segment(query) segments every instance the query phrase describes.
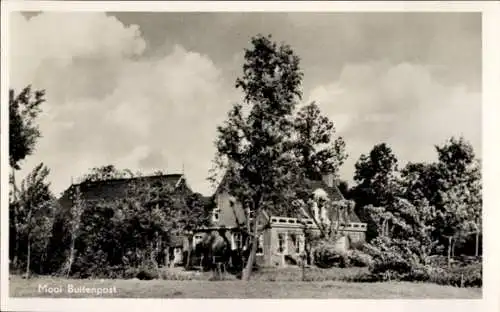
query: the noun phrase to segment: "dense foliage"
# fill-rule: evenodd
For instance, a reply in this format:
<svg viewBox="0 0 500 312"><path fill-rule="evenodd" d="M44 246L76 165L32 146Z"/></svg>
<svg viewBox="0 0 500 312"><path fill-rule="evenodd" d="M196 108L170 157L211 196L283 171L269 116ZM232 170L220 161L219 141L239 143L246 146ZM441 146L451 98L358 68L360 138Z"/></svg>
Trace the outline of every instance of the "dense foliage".
<svg viewBox="0 0 500 312"><path fill-rule="evenodd" d="M181 236L184 230L197 227L207 223L210 208L201 195L196 193L190 194L184 192L161 180L153 183L138 180L129 186L126 196L115 200L89 201L79 197L78 188L76 192L76 199L69 214L64 217L70 219L64 232L69 246L63 250L65 261L59 273L83 277L90 276L124 276L134 270L139 273L158 269L160 265L168 265L171 257L171 249Z"/></svg>

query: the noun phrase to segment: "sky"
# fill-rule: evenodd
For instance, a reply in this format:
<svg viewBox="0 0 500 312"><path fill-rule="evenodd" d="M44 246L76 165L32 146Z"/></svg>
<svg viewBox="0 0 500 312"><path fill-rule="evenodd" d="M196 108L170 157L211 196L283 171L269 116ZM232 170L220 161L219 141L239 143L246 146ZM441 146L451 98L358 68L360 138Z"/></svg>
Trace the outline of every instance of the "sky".
<svg viewBox="0 0 500 312"><path fill-rule="evenodd" d="M37 144L35 153L23 163L22 177L42 161L51 169L50 180L53 191L58 194L93 167L110 164L148 174L158 170L174 173L184 172L188 183L194 191L210 196L213 189L206 179L215 155L216 126L223 122L232 104L241 100L242 95L234 87L236 78L242 73L244 48L249 48L251 35L271 34L276 41L288 43L300 58L304 76L302 105L315 101L324 113L334 122L337 132L346 142L349 157L340 170L341 178L352 182L355 163L363 153L368 153L375 144L385 142L392 148L402 167L409 161L432 161L436 159L435 144L442 144L452 136L462 136L472 144L477 154L481 158L481 17L479 13L144 13L137 12L117 13L51 12L26 15L12 13L10 17L10 87L17 91L29 83L36 89L46 89L47 99L38 121L43 136Z"/></svg>

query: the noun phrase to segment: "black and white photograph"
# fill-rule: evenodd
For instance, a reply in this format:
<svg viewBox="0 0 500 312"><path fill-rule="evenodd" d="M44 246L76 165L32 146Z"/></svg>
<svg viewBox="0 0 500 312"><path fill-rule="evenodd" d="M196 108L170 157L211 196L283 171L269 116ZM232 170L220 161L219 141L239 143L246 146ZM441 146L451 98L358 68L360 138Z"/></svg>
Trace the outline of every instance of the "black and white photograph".
<svg viewBox="0 0 500 312"><path fill-rule="evenodd" d="M13 10L8 13L6 86L2 109L2 141L2 190L2 253L3 279L8 279L8 289L1 290L10 298L265 299L483 299L483 213L483 49L483 14L479 11L364 11L181 11L88 9L80 5L80 10Z"/></svg>

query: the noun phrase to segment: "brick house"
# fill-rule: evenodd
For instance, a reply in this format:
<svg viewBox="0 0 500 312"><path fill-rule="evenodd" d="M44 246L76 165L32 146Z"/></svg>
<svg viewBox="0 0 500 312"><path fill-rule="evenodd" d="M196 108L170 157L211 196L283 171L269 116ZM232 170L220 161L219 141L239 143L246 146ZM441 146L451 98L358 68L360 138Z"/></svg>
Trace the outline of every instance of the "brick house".
<svg viewBox="0 0 500 312"><path fill-rule="evenodd" d="M256 260L258 264L265 266L283 266L296 263L305 248L305 229L309 230L313 233L320 233L312 218L294 218L270 215L265 210L261 215L257 218L262 230L259 240ZM211 219L212 228L195 232L194 246L201 239L206 231L216 229L223 226L227 229L226 234L231 243L233 250L245 249L245 229L249 225L244 208L228 191L224 177L213 195L215 204ZM361 222L356 213L350 212L345 221L334 213L334 219L330 222L340 222L339 230L347 235L352 243L365 241L366 224ZM331 177L325 175L322 180L309 182L308 184L311 192L324 197L329 200L337 201L345 199ZM315 208L316 219L330 215L330 213Z"/></svg>

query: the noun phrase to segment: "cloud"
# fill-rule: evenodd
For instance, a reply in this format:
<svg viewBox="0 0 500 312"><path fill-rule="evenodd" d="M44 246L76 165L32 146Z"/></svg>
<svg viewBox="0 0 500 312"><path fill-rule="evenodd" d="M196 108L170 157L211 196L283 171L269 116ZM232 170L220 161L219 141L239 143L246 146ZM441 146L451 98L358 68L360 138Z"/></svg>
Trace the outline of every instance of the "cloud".
<svg viewBox="0 0 500 312"><path fill-rule="evenodd" d="M208 185L205 180L214 153L213 144L216 124L228 109L231 93L219 70L210 58L177 45L170 51L159 55L145 57L147 47L138 27L134 25L126 26L114 17L101 13L44 13L28 19L18 14L11 15L11 86L17 89L30 83L36 88L47 89L47 102L39 122L43 136L37 145L37 151L24 165L24 174L41 160L50 167L54 191L59 192L68 186L71 178L80 176L92 167L109 164L149 173L158 169L179 173L184 163L189 181L196 191L208 192Z"/></svg>
<svg viewBox="0 0 500 312"><path fill-rule="evenodd" d="M373 145L383 142L389 143L403 165L408 161L423 161L434 160L436 156L434 145L443 143L452 136L464 136L474 147L477 154L481 156L481 94L470 90L465 85L440 83L436 78L432 67L409 63L392 64L388 62L379 61L344 65L338 80L316 87L309 94L309 101L316 101L321 108L336 124L338 134L344 137L350 157L342 169L343 176L348 179L352 177L355 163L362 153L368 153Z"/></svg>
<svg viewBox="0 0 500 312"><path fill-rule="evenodd" d="M67 187L72 177L82 176L91 167L110 164L147 173L160 169L177 173L184 167L193 190L210 193L206 177L215 151L213 142L217 125L223 121L231 104L241 96L234 88L234 79L241 74L243 52L251 35L272 32L275 40L288 42L301 57L304 70L304 90L306 102L314 100L335 123L339 133L345 138L350 158L342 169L343 178L351 180L355 161L377 143L388 142L402 162L432 160L435 156L433 145L441 143L452 135L462 135L472 143L479 156L481 151L481 35L481 14L239 14L117 13L118 18L104 13L41 13L28 19L19 13L10 15L10 86L18 90L27 84L47 90L47 101L39 121L43 137L38 144L36 153L24 164L24 174L42 160L50 167L54 189L57 193Z"/></svg>

